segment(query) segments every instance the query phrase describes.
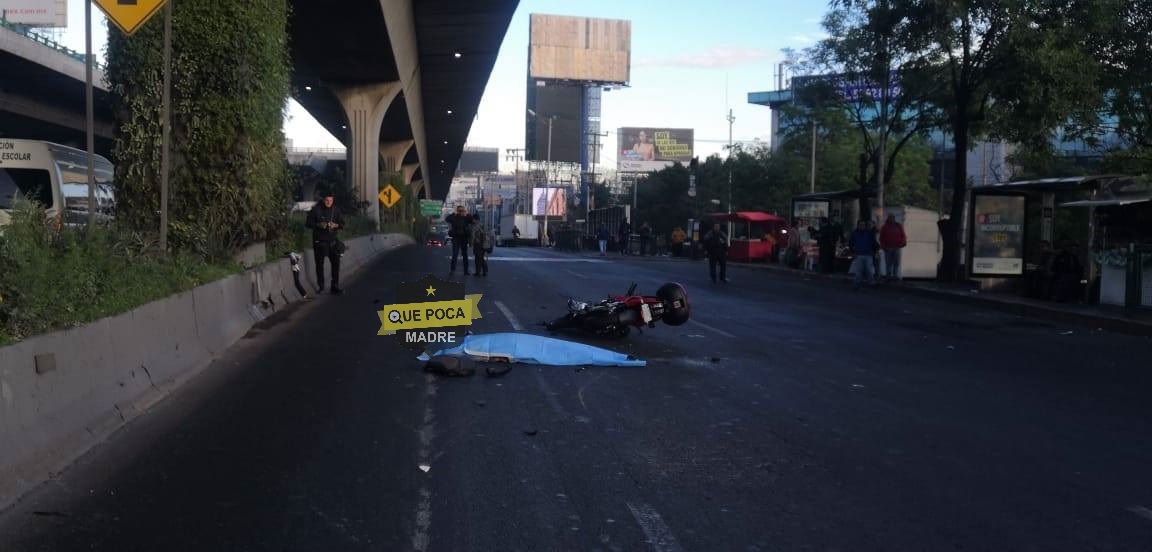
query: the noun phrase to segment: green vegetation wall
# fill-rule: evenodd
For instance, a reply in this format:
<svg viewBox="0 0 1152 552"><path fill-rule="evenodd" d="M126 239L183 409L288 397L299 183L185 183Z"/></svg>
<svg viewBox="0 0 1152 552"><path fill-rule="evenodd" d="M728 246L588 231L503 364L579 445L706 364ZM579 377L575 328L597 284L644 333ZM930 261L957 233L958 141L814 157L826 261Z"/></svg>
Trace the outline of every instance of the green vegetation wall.
<svg viewBox="0 0 1152 552"><path fill-rule="evenodd" d="M171 170L170 175L169 229L172 246L212 257L222 257L247 244L273 238L286 227L286 211L291 199L286 167L282 125L290 81L287 27L289 10L286 0L246 0L242 2L176 0L173 17ZM115 153L118 219L138 230L158 230L162 133L161 121L163 72L163 13L159 13L131 38L112 26L109 31L107 76L116 112Z"/></svg>

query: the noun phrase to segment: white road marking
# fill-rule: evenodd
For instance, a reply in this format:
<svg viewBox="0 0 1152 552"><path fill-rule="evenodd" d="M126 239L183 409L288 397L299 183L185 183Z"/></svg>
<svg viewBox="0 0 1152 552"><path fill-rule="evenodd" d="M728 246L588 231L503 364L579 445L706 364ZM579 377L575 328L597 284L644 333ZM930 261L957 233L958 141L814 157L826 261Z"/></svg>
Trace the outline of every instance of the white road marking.
<svg viewBox="0 0 1152 552"><path fill-rule="evenodd" d="M1149 521L1152 521L1152 509L1147 508L1142 506L1132 506L1128 508L1128 511L1136 515Z"/></svg>
<svg viewBox="0 0 1152 552"><path fill-rule="evenodd" d="M732 339L736 339L736 336L732 334L696 320L690 318L689 322L718 334Z"/></svg>
<svg viewBox="0 0 1152 552"><path fill-rule="evenodd" d="M516 317L504 303L500 301L496 301L494 302L510 323L514 331L523 331L524 327L520 323Z"/></svg>
<svg viewBox="0 0 1152 552"><path fill-rule="evenodd" d="M568 420L573 418L560 404L550 386L544 379L539 368L535 372L537 382L547 401L556 414L563 420Z"/></svg>
<svg viewBox="0 0 1152 552"><path fill-rule="evenodd" d="M679 552L683 550L659 514L646 504L637 504L627 503L628 507L652 546L658 552Z"/></svg>
<svg viewBox="0 0 1152 552"><path fill-rule="evenodd" d="M564 271L580 279L588 279L588 277L580 273L567 269Z"/></svg>
<svg viewBox="0 0 1152 552"><path fill-rule="evenodd" d="M425 406L422 424L419 432L420 440L419 457L420 461L419 468L426 473L431 469L430 462L431 445L434 435L434 422L433 401L437 392L436 381L434 375L426 374ZM431 512L431 491L426 483L420 487L420 499L417 506L415 528L411 539L413 549L422 552L427 550L430 538Z"/></svg>
<svg viewBox="0 0 1152 552"><path fill-rule="evenodd" d="M487 260L494 261L524 262L565 263L592 263L597 264L610 262L606 260L581 258L574 257L570 258L530 257L497 257L486 257ZM451 257L445 257L445 259L451 260Z"/></svg>

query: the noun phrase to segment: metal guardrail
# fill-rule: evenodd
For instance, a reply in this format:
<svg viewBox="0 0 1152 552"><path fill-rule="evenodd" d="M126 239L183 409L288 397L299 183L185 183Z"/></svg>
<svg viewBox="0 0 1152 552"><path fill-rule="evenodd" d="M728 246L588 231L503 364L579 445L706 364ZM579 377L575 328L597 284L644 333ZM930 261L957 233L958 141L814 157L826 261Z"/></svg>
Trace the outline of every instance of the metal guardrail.
<svg viewBox="0 0 1152 552"><path fill-rule="evenodd" d="M77 52L57 42L53 39L36 32L27 26L10 22L5 19L0 18L0 27L11 30L33 41L62 53L71 57L82 63L86 63L86 57L83 53ZM105 71L107 66L95 60L94 68Z"/></svg>

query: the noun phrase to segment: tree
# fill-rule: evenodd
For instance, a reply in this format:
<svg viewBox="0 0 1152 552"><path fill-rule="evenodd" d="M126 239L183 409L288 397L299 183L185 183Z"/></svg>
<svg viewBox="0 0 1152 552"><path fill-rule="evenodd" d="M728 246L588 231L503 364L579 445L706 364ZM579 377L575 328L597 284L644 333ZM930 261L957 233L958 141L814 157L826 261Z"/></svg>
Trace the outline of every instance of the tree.
<svg viewBox="0 0 1152 552"><path fill-rule="evenodd" d="M939 68L926 63L922 56L926 42L923 36L910 31L914 20L907 15L913 8L912 3L887 0L833 0L830 11L824 17L822 25L829 37L807 50L801 63L805 70L816 76L805 78L795 87L798 102L803 114L825 124L845 113L859 134L862 142L860 151L871 170L860 175L857 182L861 189L876 193L879 204L885 204L886 188L892 184L898 158L906 146L939 122L939 110L929 99L933 88L940 85ZM861 194L861 214L870 212L866 194Z"/></svg>
<svg viewBox="0 0 1152 552"><path fill-rule="evenodd" d="M1102 138L1110 134L1120 140L1120 144L1113 144L1102 169L1108 171L1142 173L1152 170L1152 53L1149 49L1149 38L1152 34L1152 0L1099 0L1085 6L1080 18L1083 40L1101 66L1099 87L1107 92L1104 106L1094 117L1071 129L1071 135L1084 139L1093 145L1104 146Z"/></svg>
<svg viewBox="0 0 1152 552"><path fill-rule="evenodd" d="M988 136L1034 145L1051 141L1055 129L1067 122L1070 113L1082 112L1099 97L1095 76L1096 62L1076 38L1075 18L1091 1L1070 2L1077 9L1069 9L1064 4L1034 0L1007 2L1000 0L970 0L959 2L944 0L901 0L902 11L908 22L903 31L912 35L910 42L923 44L923 55L932 66L942 68L946 87L935 95L931 89L915 92L935 102L946 114L946 126L954 140L956 154L954 170L955 180L950 218L941 224L943 252L939 275L944 280L960 279L961 229L965 215L967 188L967 156L973 137Z"/></svg>

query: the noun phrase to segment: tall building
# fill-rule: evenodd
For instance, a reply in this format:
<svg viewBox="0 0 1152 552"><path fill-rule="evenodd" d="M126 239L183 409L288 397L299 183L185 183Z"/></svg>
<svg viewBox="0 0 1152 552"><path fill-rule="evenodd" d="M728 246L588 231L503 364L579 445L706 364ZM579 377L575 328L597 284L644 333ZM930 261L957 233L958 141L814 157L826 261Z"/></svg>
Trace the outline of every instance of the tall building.
<svg viewBox="0 0 1152 552"><path fill-rule="evenodd" d="M580 190L577 196L582 203L587 202L591 168L599 162L600 108L603 90L627 85L630 79L630 51L631 21L531 14L527 85L527 117L525 130L526 160L577 164L580 169Z"/></svg>

